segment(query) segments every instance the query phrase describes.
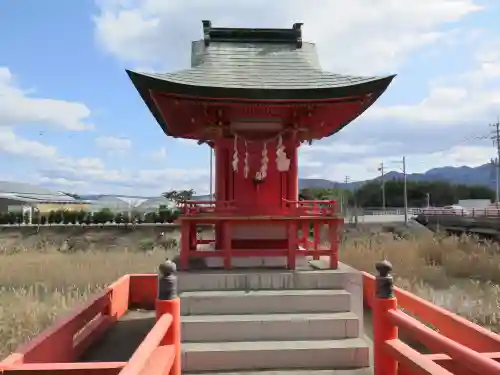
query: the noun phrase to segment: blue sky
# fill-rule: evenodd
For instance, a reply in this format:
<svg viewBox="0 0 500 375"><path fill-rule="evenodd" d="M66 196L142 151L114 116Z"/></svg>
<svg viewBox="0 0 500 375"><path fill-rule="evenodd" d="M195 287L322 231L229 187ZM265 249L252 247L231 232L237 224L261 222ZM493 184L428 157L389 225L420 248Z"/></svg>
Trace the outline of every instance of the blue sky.
<svg viewBox="0 0 500 375"><path fill-rule="evenodd" d="M260 1L173 1L153 0L51 1L4 0L0 4L0 179L30 182L65 191L135 194L156 194L174 188L194 187L200 194L208 190L208 147L167 138L149 113L125 73L125 68L149 71L170 71L189 67L190 41L201 38L201 19L211 19L215 26L289 27L293 22L303 21L304 39L316 42L322 66L327 70L364 75L398 73L398 77L377 104L338 135L301 150L300 176L343 180L347 174L353 180L373 177L380 161L390 164L406 154L410 172L420 172L436 166L481 165L495 153L490 143L473 139L488 134L488 125L500 112L500 24L500 3L491 1L457 0L421 0L417 2L398 2L387 0L317 0L311 8L310 2L292 0Z"/></svg>

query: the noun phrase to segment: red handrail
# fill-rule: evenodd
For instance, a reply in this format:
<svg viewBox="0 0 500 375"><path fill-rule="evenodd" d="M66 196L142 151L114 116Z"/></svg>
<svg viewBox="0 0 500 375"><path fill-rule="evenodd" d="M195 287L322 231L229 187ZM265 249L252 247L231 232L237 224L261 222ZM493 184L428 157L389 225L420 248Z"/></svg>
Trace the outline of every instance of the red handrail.
<svg viewBox="0 0 500 375"><path fill-rule="evenodd" d="M492 357L475 350L465 343L460 343L448 337L441 332L437 332L399 309L406 307L402 305L398 306L397 294L403 292L394 288L391 273L392 267L388 261L377 263L379 274L373 284L373 276L364 276L364 292L365 302L372 307L373 317L374 351L374 375L418 374L441 375L451 374L448 370L441 366L431 357L412 350L398 339L398 328L430 349L437 352L448 355L450 360L454 361L458 368L465 369L467 374L477 374L500 375L500 364ZM479 327L475 335L470 332L474 342L490 347L500 348L500 337L491 333L496 339L487 335ZM461 322L465 330L470 329L472 323L468 324ZM483 336L484 340L477 340L478 336Z"/></svg>
<svg viewBox="0 0 500 375"><path fill-rule="evenodd" d="M170 368L174 360L176 354L174 344L161 349L161 344L168 331L171 327L173 320L173 315L163 314L136 350L124 368L120 371L119 375L137 375L142 373L148 366L155 365L160 368L158 361L164 356L163 358L167 362L160 367L166 370L162 373L169 373L170 371L163 366L170 365L168 369ZM156 362L153 364L150 362Z"/></svg>
<svg viewBox="0 0 500 375"><path fill-rule="evenodd" d="M447 338L409 316L400 310L392 309L386 312L391 322L396 326L403 329L429 348L447 354L453 359L458 361L472 372L488 374L500 374L500 364L492 359L488 358L473 350L465 346Z"/></svg>

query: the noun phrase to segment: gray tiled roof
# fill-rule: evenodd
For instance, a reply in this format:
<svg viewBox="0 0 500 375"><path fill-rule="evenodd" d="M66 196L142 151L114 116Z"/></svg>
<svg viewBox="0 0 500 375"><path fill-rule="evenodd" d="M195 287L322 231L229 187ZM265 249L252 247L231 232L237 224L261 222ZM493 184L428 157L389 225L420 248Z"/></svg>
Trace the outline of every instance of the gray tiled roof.
<svg viewBox="0 0 500 375"><path fill-rule="evenodd" d="M172 73L159 74L149 73L141 73L141 75L182 85L227 88L271 89L282 90L311 89L345 87L380 80L382 77L362 77L330 73L322 70L319 64L316 49L314 43L303 43L302 48L297 48L293 43L219 43L215 42L206 47L203 40L192 42L192 68Z"/></svg>
<svg viewBox="0 0 500 375"><path fill-rule="evenodd" d="M10 181L0 181L0 193L13 193L26 194L45 195L49 195L60 196L64 194L62 194L39 186L26 183Z"/></svg>
<svg viewBox="0 0 500 375"><path fill-rule="evenodd" d="M54 191L38 186L21 182L5 181L0 181L0 198L17 200L27 202L51 202L55 203L60 202L76 202L76 200L72 197L59 192Z"/></svg>

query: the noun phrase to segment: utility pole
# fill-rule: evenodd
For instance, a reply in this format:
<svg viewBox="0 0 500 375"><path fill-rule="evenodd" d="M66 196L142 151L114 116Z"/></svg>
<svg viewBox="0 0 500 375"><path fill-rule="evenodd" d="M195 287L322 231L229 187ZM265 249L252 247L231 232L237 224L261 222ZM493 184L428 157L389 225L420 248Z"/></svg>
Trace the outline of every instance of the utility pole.
<svg viewBox="0 0 500 375"><path fill-rule="evenodd" d="M386 202L385 187L384 168L384 164L382 160L378 169L381 173L381 184L382 202L382 208L385 213L386 207Z"/></svg>
<svg viewBox="0 0 500 375"><path fill-rule="evenodd" d="M497 119L496 123L489 125L493 128L492 131L491 138L493 142L493 143L496 147L497 152L497 156L495 161L496 177L496 202L499 202L500 194L500 181L499 183L500 173L499 169L500 167L500 122L498 116Z"/></svg>
<svg viewBox="0 0 500 375"><path fill-rule="evenodd" d="M345 208L345 211L347 214L349 206L348 202L348 198L345 193L343 193L343 204ZM347 190L347 184L348 184L350 180L350 176L345 176L344 181L345 186L344 187L344 192Z"/></svg>
<svg viewBox="0 0 500 375"><path fill-rule="evenodd" d="M354 212L354 217L355 225L357 225L357 208L355 204L353 208ZM345 186L345 190L347 190L347 185L350 181L350 176L346 175L344 179ZM348 211L348 199L346 198L344 203L346 207L346 214ZM355 194L355 193L356 192L352 193ZM355 197L354 198L355 200Z"/></svg>
<svg viewBox="0 0 500 375"><path fill-rule="evenodd" d="M403 156L402 161L403 172L404 182L404 221L406 226L408 222L408 205L407 186L407 178L406 165L406 161L405 156Z"/></svg>
<svg viewBox="0 0 500 375"><path fill-rule="evenodd" d="M408 204L407 183L407 173L406 162L406 158L407 157L403 156L401 161L396 162L397 164L402 163L403 181L403 187L404 213L404 220L406 226L408 222Z"/></svg>

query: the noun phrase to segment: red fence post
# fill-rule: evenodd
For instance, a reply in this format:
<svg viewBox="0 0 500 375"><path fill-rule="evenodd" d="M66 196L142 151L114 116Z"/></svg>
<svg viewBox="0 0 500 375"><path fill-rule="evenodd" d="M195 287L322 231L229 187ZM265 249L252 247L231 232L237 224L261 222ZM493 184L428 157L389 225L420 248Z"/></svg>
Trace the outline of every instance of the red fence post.
<svg viewBox="0 0 500 375"><path fill-rule="evenodd" d="M376 263L376 268L378 272L376 278L375 293L375 297L372 309L374 351L374 375L397 375L398 366L397 360L388 353L385 348L385 341L398 338L398 329L389 319L387 312L388 310L397 308L397 301L394 295L394 286L392 274L392 264L385 260Z"/></svg>
<svg viewBox="0 0 500 375"><path fill-rule="evenodd" d="M181 375L181 326L180 299L177 294L177 289L176 264L167 259L167 261L159 266L158 287L158 294L155 305L157 321L163 314L170 314L172 317L172 323L168 331L161 344L164 345L173 345L175 349L175 357L169 375Z"/></svg>

